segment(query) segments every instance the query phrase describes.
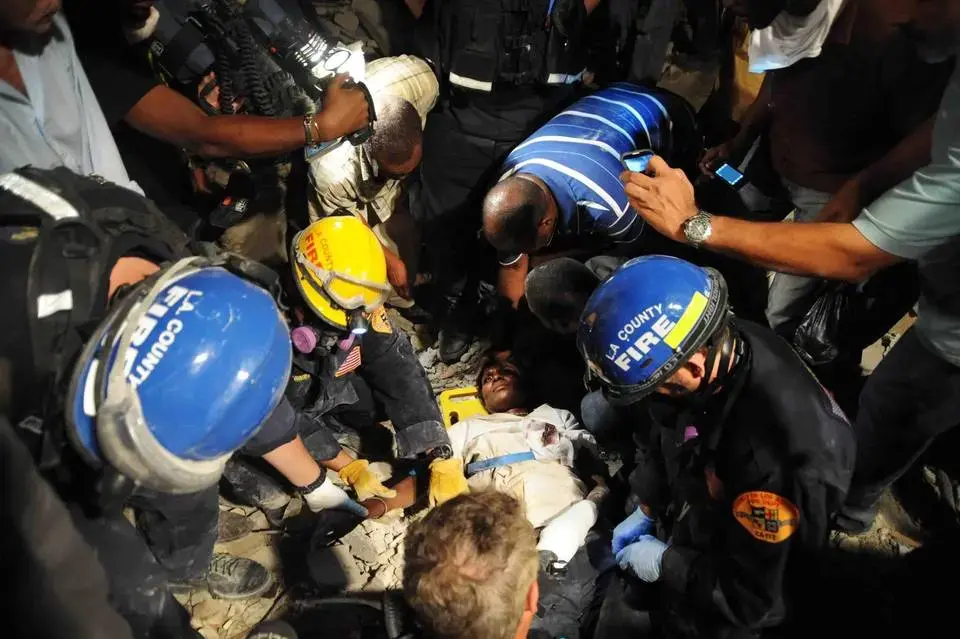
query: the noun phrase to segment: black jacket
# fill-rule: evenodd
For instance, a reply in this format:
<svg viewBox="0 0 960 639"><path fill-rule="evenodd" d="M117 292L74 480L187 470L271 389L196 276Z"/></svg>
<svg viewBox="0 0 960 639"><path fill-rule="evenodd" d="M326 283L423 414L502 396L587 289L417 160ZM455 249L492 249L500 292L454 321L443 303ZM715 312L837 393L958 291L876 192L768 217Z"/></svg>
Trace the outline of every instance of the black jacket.
<svg viewBox="0 0 960 639"><path fill-rule="evenodd" d="M661 580L670 592L668 622L683 633L728 635L734 628L749 632L780 623L785 615L784 575L797 558L817 553L826 542L831 514L841 506L851 479L855 458L855 442L852 428L840 409L788 345L768 329L743 320L736 323L746 348L725 387L697 412L657 399L650 400L651 429L640 452L640 466L633 479L638 497L658 512L670 545L663 558Z"/></svg>
<svg viewBox="0 0 960 639"><path fill-rule="evenodd" d="M39 474L28 451L5 418L0 418L0 539L4 597L0 606L7 636L47 638L72 637L79 639L105 637L120 639L132 637L130 627L109 604L107 579L95 553L77 530L67 509L50 486Z"/></svg>

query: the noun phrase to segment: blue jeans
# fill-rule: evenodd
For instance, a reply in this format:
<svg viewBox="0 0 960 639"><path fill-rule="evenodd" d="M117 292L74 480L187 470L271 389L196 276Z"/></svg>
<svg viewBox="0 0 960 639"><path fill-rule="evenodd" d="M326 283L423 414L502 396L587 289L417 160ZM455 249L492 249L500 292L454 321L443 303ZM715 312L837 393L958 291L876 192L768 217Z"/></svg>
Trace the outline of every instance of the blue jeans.
<svg viewBox="0 0 960 639"><path fill-rule="evenodd" d="M774 274L769 286L768 303L766 312L768 323L773 330L782 334L785 328L792 340L792 331L813 304L821 279L778 272ZM794 215L794 223L800 223L812 221L829 201L833 195L804 187L782 179L784 185L795 208Z"/></svg>
<svg viewBox="0 0 960 639"><path fill-rule="evenodd" d="M765 139L761 138L738 168L751 180L737 194L748 219L781 220L784 212L793 209L795 224L812 221L832 197L832 193L826 193L799 185L781 177L774 172L768 156ZM822 280L783 273L775 273L769 285L766 315L770 327L791 342L795 329L812 304ZM759 189L755 182L764 186Z"/></svg>

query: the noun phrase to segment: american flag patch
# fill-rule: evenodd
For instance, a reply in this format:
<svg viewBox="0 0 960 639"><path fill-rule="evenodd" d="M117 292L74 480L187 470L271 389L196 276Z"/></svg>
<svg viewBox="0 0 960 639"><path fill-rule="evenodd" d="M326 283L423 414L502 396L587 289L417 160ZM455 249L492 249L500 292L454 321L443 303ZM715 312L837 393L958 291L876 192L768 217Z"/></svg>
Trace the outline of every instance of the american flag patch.
<svg viewBox="0 0 960 639"><path fill-rule="evenodd" d="M342 377L352 372L361 365L361 353L359 345L353 347L335 372L335 377Z"/></svg>

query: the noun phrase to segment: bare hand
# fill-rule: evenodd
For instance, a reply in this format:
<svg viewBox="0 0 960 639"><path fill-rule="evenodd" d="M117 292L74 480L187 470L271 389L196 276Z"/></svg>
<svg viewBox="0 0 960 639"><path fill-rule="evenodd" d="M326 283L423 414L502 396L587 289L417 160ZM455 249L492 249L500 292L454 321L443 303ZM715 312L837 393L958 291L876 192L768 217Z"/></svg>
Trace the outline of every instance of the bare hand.
<svg viewBox="0 0 960 639"><path fill-rule="evenodd" d="M354 87L345 87L344 84L350 80L350 76L346 74L338 74L326 89L323 96L323 109L315 118L322 141L333 140L360 130L367 126L369 122L369 110L365 94L361 89Z"/></svg>
<svg viewBox="0 0 960 639"><path fill-rule="evenodd" d="M845 223L850 222L859 215L863 207L863 200L859 182L854 178L844 183L821 210L813 221L823 222Z"/></svg>
<svg viewBox="0 0 960 639"><path fill-rule="evenodd" d="M731 157L733 146L733 140L729 141L709 149L705 152L699 163L700 171L705 175L712 177L716 168L721 164L727 161Z"/></svg>
<svg viewBox="0 0 960 639"><path fill-rule="evenodd" d="M626 171L619 176L625 187L625 191L633 208L652 226L663 235L676 241L683 242L685 238L682 228L685 221L698 213L693 186L681 170L671 168L660 156L654 156L648 163L647 174Z"/></svg>
<svg viewBox="0 0 960 639"><path fill-rule="evenodd" d="M387 272L388 280L393 287L397 294L406 299L410 299L409 275L405 264L401 258L389 250L385 249L384 252L386 258Z"/></svg>

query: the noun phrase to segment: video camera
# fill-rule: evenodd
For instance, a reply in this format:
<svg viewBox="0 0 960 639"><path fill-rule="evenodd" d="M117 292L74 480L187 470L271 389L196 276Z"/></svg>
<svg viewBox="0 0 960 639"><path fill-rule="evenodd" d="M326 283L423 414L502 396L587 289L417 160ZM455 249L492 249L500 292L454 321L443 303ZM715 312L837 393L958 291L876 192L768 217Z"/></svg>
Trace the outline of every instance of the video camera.
<svg viewBox="0 0 960 639"><path fill-rule="evenodd" d="M190 89L197 87L210 72L215 72L220 93L218 113L233 113L237 97L245 98L243 112L261 115L305 115L316 111L315 103L322 101L325 86L338 73L348 73L355 82L362 83L365 67L361 43L346 45L335 41L310 24L294 0L247 0L241 4L235 0L157 0L155 6L160 16L148 44L148 55L154 67L165 81Z"/></svg>

